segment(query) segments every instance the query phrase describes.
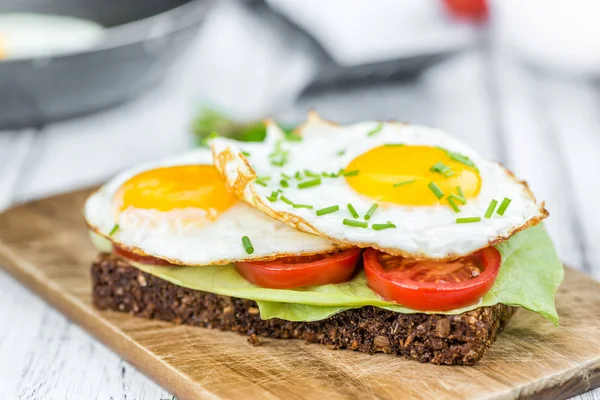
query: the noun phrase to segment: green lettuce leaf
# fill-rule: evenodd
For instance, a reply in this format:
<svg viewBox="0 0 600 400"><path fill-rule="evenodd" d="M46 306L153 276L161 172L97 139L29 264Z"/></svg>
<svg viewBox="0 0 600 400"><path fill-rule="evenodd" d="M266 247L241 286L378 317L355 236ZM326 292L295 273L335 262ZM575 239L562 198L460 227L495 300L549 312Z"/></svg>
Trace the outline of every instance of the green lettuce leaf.
<svg viewBox="0 0 600 400"><path fill-rule="evenodd" d="M344 310L370 305L401 313L415 313L420 312L383 300L367 286L364 273L358 274L353 280L344 283L283 290L263 288L253 285L244 279L232 265L196 267L166 267L145 265L134 263L135 267L182 287L229 296L257 301L262 319L277 318L293 321L314 321L324 319ZM563 278L563 267L557 255L552 242L543 226L539 225L516 234L507 241L496 246L502 255L502 263L496 282L490 291L476 304L456 310L430 313L457 314L483 306L490 306L499 303L515 306L519 306L539 314L554 324L558 324L558 317L554 303L555 293Z"/></svg>

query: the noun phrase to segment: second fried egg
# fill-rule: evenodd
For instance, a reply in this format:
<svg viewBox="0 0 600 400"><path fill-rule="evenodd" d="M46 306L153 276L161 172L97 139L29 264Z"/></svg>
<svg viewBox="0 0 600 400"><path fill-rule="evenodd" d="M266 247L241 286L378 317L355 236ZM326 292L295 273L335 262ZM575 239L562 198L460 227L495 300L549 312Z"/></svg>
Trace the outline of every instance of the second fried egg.
<svg viewBox="0 0 600 400"><path fill-rule="evenodd" d="M477 152L440 130L399 123L364 122L348 126L342 126L321 120L314 112L307 123L298 128L299 140L286 140L278 126L269 122L267 142L258 144L237 142L219 138L211 142L216 165L235 195L267 214L303 231L321 235L339 242L364 247L373 247L389 253L420 259L451 259L470 254L484 247L505 240L518 231L535 224L548 215L542 205L538 205L525 183L519 181L501 165L482 158Z"/></svg>

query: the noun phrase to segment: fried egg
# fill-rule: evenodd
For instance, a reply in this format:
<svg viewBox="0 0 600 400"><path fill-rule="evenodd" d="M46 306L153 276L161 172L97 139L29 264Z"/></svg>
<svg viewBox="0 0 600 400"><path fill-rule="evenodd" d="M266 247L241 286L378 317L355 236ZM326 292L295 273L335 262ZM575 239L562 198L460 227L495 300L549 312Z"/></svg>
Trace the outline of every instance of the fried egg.
<svg viewBox="0 0 600 400"><path fill-rule="evenodd" d="M219 174L213 165L210 149L199 149L187 154L132 168L123 172L111 180L87 199L84 208L85 219L91 231L102 236L121 248L143 256L152 256L180 265L218 265L243 260L270 260L286 256L307 255L331 252L344 247L327 239L295 230L240 201L228 191ZM249 253L241 240L247 235L253 247L253 252Z"/></svg>
<svg viewBox="0 0 600 400"><path fill-rule="evenodd" d="M341 243L376 248L386 253L419 259L447 260L467 255L480 249L505 240L515 233L537 223L548 215L542 204L538 205L529 188L501 165L482 158L477 152L441 130L395 122L365 122L344 126L322 120L316 113L310 113L308 122L298 128L296 133L301 140L288 140L276 123L268 122L268 142L255 144L217 138L211 142L215 164L234 194L251 205L299 230L319 235Z"/></svg>

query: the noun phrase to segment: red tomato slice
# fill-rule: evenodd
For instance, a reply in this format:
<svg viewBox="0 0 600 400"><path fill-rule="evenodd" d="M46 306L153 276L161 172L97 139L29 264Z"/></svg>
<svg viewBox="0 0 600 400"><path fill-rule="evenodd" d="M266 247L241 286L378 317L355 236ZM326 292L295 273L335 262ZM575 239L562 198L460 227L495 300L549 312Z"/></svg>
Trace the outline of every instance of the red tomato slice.
<svg viewBox="0 0 600 400"><path fill-rule="evenodd" d="M341 283L351 279L355 272L357 264L360 258L361 251L358 247L338 253L302 256L287 257L268 262L242 262L236 263L236 267L240 274L251 283L263 287L279 289L294 288L306 286Z"/></svg>
<svg viewBox="0 0 600 400"><path fill-rule="evenodd" d="M486 0L442 0L448 10L455 16L459 18L464 18L479 21L486 19L488 14L488 8Z"/></svg>
<svg viewBox="0 0 600 400"><path fill-rule="evenodd" d="M144 264L152 265L173 266L177 266L170 263L169 261L151 256L139 254L129 250L123 248L117 245L113 244L113 252L118 255L126 259Z"/></svg>
<svg viewBox="0 0 600 400"><path fill-rule="evenodd" d="M364 268L369 286L383 298L416 310L431 311L447 311L476 303L482 296L490 290L494 283L500 267L501 255L494 247L489 247L471 255L451 262L421 261L386 254L373 249L367 249L364 254Z"/></svg>

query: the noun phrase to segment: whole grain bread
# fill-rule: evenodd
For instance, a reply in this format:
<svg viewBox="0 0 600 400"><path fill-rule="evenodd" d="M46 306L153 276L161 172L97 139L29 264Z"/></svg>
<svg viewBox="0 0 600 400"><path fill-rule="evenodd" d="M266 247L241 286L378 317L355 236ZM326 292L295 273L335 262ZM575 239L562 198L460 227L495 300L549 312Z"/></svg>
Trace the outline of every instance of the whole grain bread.
<svg viewBox="0 0 600 400"><path fill-rule="evenodd" d="M458 315L422 314L401 314L370 306L344 311L324 320L313 322L292 322L279 319L261 320L255 301L219 295L183 288L134 268L124 260L112 254L100 254L91 267L94 305L101 310L110 309L129 313L137 316L234 332L249 336L249 344L260 345L259 336L274 338L297 338L312 343L320 343L332 349L349 349L369 353L381 352L405 357L422 362L455 365L472 365L481 359L487 349L491 346L514 312L514 308L500 304L490 307L483 307Z"/></svg>

